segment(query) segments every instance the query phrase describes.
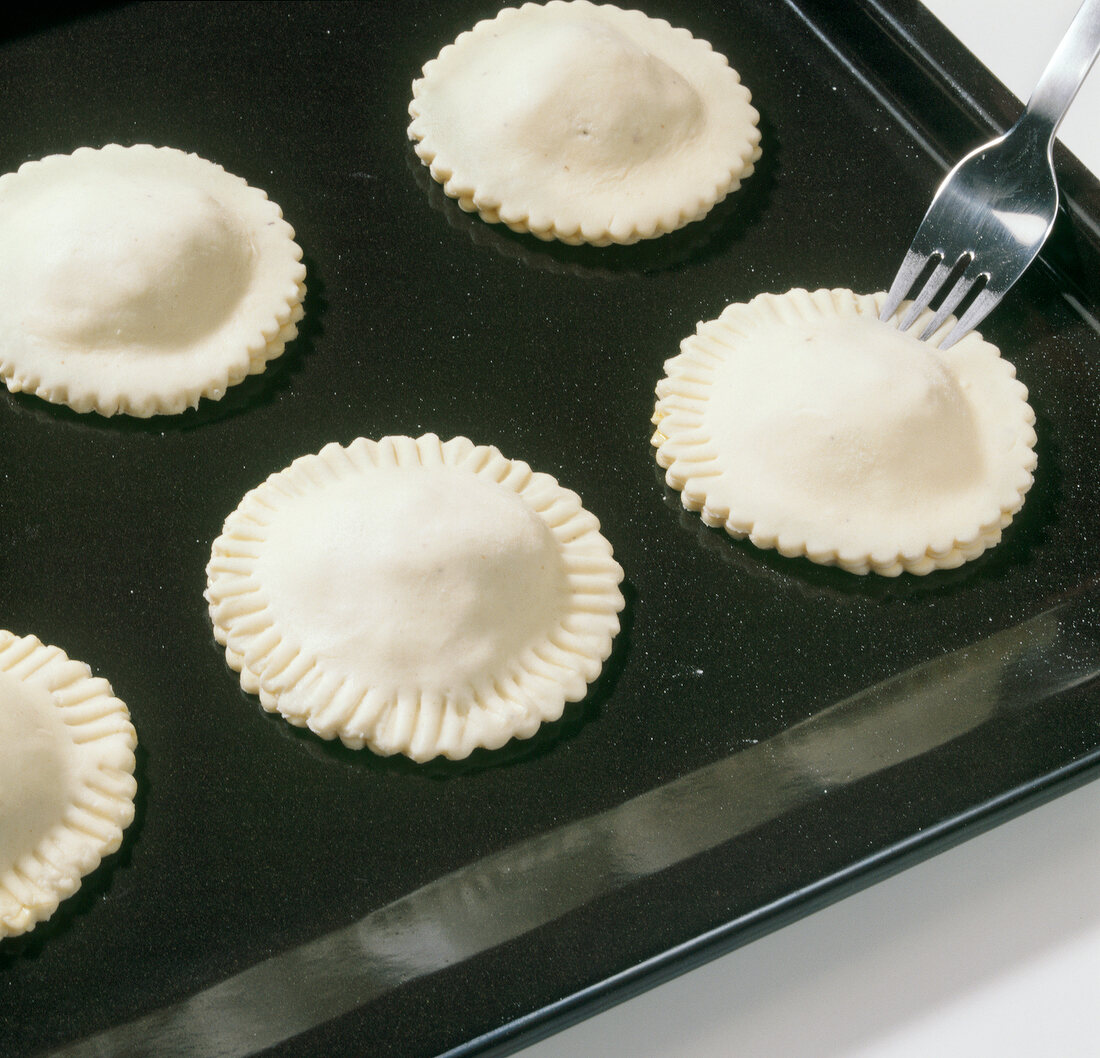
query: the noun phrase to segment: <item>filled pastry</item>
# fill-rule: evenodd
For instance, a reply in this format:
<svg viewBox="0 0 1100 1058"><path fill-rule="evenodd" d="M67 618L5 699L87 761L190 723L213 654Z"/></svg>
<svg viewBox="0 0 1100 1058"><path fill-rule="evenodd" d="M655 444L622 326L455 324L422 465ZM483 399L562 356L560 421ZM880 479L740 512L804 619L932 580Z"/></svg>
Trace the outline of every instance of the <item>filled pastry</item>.
<svg viewBox="0 0 1100 1058"><path fill-rule="evenodd" d="M402 753L420 762L440 755L454 759L533 735L541 723L559 718L566 702L582 700L610 652L624 602L619 586L623 574L595 517L551 477L461 437L444 442L431 434L327 445L320 453L299 458L246 495L213 545L206 593L215 635L246 691L258 694L264 708L329 739L384 755Z"/></svg>
<svg viewBox="0 0 1100 1058"><path fill-rule="evenodd" d="M104 679L93 677L87 665L70 659L59 648L44 645L34 636L19 637L0 629L0 938L22 934L53 914L60 902L78 889L82 879L120 847L124 830L134 818L136 735L127 709Z"/></svg>
<svg viewBox="0 0 1100 1058"><path fill-rule="evenodd" d="M736 71L706 42L638 11L579 0L555 0L505 9L461 35L424 66L422 77L414 82L408 133L431 175L462 208L517 231L574 244L624 244L665 234L700 218L751 174L760 154L758 116Z"/></svg>
<svg viewBox="0 0 1100 1058"><path fill-rule="evenodd" d="M946 351L938 348L953 319L926 341L917 341L920 324L905 332L877 319L885 294L857 295L847 290L795 290L782 295L761 295L746 304L734 304L684 341L657 388L653 444L669 485L680 491L684 507L700 512L704 521L764 548L861 573L895 574L958 566L994 545L1023 503L1036 465L1034 415L1012 365L975 331Z"/></svg>
<svg viewBox="0 0 1100 1058"><path fill-rule="evenodd" d="M29 392L80 411L141 416L182 412L203 398L221 399L227 388L264 369L296 334L303 307L305 271L292 229L266 194L211 162L172 148L111 145L32 161L0 178L0 283L5 295L0 313L0 376L11 391Z"/></svg>

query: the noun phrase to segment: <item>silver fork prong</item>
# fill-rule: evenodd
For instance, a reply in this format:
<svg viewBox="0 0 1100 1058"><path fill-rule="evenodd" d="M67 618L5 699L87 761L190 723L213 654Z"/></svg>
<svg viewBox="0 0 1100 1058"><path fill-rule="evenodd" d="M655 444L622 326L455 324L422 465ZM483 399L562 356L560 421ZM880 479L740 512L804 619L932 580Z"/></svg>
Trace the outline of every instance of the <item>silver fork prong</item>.
<svg viewBox="0 0 1100 1058"><path fill-rule="evenodd" d="M939 328L966 296L982 274L975 270L973 274L969 274L969 268L973 266L968 266L968 271L963 273L951 289L921 334L919 339L925 341Z"/></svg>
<svg viewBox="0 0 1100 1058"><path fill-rule="evenodd" d="M1003 292L996 292L987 287L979 294L939 345L940 350L945 350L951 347L977 326L994 307L1000 302Z"/></svg>
<svg viewBox="0 0 1100 1058"><path fill-rule="evenodd" d="M926 255L921 254L909 249L906 253L901 266L895 277L882 308L879 319L884 322L892 318L913 284L924 269L929 259Z"/></svg>
<svg viewBox="0 0 1100 1058"><path fill-rule="evenodd" d="M972 151L948 174L937 190L884 301L879 318L885 322L893 318L909 289L938 256L939 262L897 326L907 331L941 290L943 295L920 339L934 338L972 290L979 275L985 275L986 283L938 342L941 349L949 349L981 322L1035 259L1055 223L1060 195L1052 157L1053 141L1062 118L1100 52L1100 0L1083 0L1019 119L1007 132ZM957 274L948 289L945 283Z"/></svg>
<svg viewBox="0 0 1100 1058"><path fill-rule="evenodd" d="M906 313L899 324L899 330L908 330L928 305L932 299L940 289L956 265L956 261L949 261L942 257L939 262L919 292L913 300Z"/></svg>

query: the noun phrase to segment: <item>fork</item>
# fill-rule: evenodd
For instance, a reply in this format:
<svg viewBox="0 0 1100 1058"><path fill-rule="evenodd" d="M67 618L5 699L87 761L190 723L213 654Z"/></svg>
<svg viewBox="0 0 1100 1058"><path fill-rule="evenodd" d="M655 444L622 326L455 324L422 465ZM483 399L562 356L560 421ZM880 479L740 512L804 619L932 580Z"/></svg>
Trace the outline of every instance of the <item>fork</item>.
<svg viewBox="0 0 1100 1058"><path fill-rule="evenodd" d="M939 186L896 275L880 313L880 320L889 321L918 279L933 267L897 327L908 330L938 293L944 297L919 337L924 341L939 329L979 280L984 280L973 300L938 346L948 349L984 319L1035 258L1054 225L1059 197L1052 156L1053 140L1065 114L1100 50L1100 0L1084 0L1037 84L1020 118L1007 133L975 149L953 168Z"/></svg>

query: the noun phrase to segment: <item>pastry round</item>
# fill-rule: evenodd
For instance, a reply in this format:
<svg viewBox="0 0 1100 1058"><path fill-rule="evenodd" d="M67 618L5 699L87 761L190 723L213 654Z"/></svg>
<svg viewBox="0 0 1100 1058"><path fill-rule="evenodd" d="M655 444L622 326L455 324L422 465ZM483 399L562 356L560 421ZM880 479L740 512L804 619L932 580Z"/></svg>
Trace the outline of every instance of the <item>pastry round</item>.
<svg viewBox="0 0 1100 1058"><path fill-rule="evenodd" d="M667 362L654 413L656 458L687 509L700 511L705 522L764 548L861 573L923 573L961 565L995 544L1024 501L1036 465L1034 415L1012 365L975 331L946 351L938 347L954 322L952 317L928 341L917 341L922 322L905 332L877 319L885 294L857 295L847 290L795 290L783 295L760 295L747 304L734 304L682 343L680 354Z"/></svg>
<svg viewBox="0 0 1100 1058"><path fill-rule="evenodd" d="M760 154L758 116L738 75L708 43L639 12L580 0L555 0L505 9L466 32L423 67L423 77L414 82L408 133L432 176L462 208L519 231L572 244L625 244L664 234L702 217L750 174Z"/></svg>
<svg viewBox="0 0 1100 1058"><path fill-rule="evenodd" d="M94 870L105 856L117 850L134 813L136 736L125 705L113 696L110 685L56 647L44 646L35 636L20 637L0 629L0 938L24 933L53 914L61 901L79 888L83 876Z"/></svg>
<svg viewBox="0 0 1100 1058"><path fill-rule="evenodd" d="M216 637L246 691L258 694L263 707L328 739L339 737L347 746L424 761L437 756L462 759L477 747L498 748L510 739L531 737L542 722L559 718L567 701L580 701L608 658L624 601L619 586L623 575L595 517L551 477L461 437L444 442L431 435L327 445L319 454L303 456L246 495L213 545L206 594Z"/></svg>
<svg viewBox="0 0 1100 1058"><path fill-rule="evenodd" d="M0 178L0 284L5 294L0 312L0 376L11 391L31 392L51 402L108 416L120 412L140 417L181 412L204 398L221 399L227 388L262 370L296 334L305 291L300 249L278 206L262 192L203 158L171 148L107 146L32 161Z"/></svg>

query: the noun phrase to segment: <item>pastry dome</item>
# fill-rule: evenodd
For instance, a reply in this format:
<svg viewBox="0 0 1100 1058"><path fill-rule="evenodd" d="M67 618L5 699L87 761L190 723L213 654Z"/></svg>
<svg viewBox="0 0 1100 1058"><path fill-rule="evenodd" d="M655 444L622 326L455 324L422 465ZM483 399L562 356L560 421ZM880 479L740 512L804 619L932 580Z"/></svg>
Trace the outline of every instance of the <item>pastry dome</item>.
<svg viewBox="0 0 1100 1058"><path fill-rule="evenodd" d="M961 564L997 543L1030 489L1035 461L1034 415L1012 365L974 331L947 351L938 347L948 324L924 342L877 317L885 295L857 295L847 290L792 291L731 306L682 343L680 354L666 363L654 414L656 458L687 508L700 511L704 520L752 543L859 573L920 573Z"/></svg>
<svg viewBox="0 0 1100 1058"><path fill-rule="evenodd" d="M21 637L0 630L0 938L24 933L55 912L60 902L78 889L82 878L97 867L103 857L119 849L124 831L134 817L136 735L124 703L115 698L107 681L93 677L87 665L69 659L61 649L44 645L34 636Z"/></svg>
<svg viewBox="0 0 1100 1058"><path fill-rule="evenodd" d="M751 173L759 154L758 116L736 71L706 42L640 12L578 0L509 7L460 36L424 67L423 77L414 82L409 135L433 176L463 209L545 239L604 245L656 237L702 217Z"/></svg>
<svg viewBox="0 0 1100 1058"><path fill-rule="evenodd" d="M619 625L621 571L595 517L552 478L464 438L446 441L429 435L327 445L319 454L302 457L249 493L228 519L213 547L206 594L217 639L246 691L259 694L262 706L322 736L385 755L402 753L419 762L440 755L459 760L478 747L497 748L513 737L529 738L542 722L559 718L566 702L580 700L601 669Z"/></svg>
<svg viewBox="0 0 1100 1058"><path fill-rule="evenodd" d="M0 282L6 293L0 326L0 374L11 391L28 391L76 410L144 417L194 407L201 397L216 399L249 374L261 372L296 334L305 290L301 251L279 209L265 194L216 164L171 148L106 146L33 161L0 178Z"/></svg>

